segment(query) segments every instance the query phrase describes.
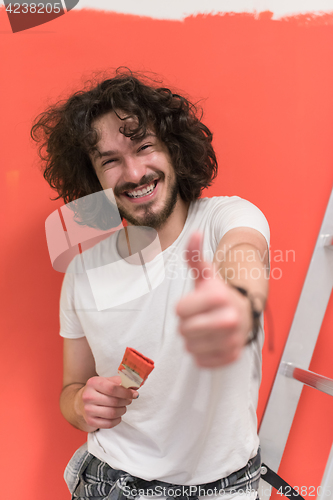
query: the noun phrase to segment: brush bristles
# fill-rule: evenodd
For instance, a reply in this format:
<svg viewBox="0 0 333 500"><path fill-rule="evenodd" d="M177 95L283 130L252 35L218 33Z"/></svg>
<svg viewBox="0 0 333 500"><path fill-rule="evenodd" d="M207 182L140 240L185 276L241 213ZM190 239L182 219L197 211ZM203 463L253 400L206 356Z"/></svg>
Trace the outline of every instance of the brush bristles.
<svg viewBox="0 0 333 500"><path fill-rule="evenodd" d="M119 370L122 371L125 369L129 369L134 372L144 381L146 380L148 376L154 368L154 362L137 351L135 349L127 347L122 361L119 367Z"/></svg>

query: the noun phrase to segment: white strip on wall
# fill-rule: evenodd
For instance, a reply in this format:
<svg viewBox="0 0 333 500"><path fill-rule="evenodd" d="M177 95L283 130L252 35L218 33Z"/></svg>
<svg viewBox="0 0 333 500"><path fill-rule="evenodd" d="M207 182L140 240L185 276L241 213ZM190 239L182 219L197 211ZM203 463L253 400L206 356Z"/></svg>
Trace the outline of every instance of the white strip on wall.
<svg viewBox="0 0 333 500"><path fill-rule="evenodd" d="M333 0L120 0L79 0L78 4L74 9L90 8L151 17L161 19L183 19L187 16L202 13L235 12L260 12L268 10L274 13L274 20L284 16L309 12L317 13L324 12L333 12Z"/></svg>

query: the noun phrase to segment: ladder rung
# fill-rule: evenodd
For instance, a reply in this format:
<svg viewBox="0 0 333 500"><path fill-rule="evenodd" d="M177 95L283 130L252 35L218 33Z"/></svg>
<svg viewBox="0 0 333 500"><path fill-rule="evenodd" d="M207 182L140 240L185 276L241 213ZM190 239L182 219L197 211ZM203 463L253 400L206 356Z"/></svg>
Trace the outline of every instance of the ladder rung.
<svg viewBox="0 0 333 500"><path fill-rule="evenodd" d="M321 236L322 246L331 248L332 250L333 246L333 235L331 234L322 234Z"/></svg>
<svg viewBox="0 0 333 500"><path fill-rule="evenodd" d="M299 381L306 385L307 385L327 394L333 396L333 380L308 370L305 370L295 366L291 363L287 363L283 362L278 372L288 377Z"/></svg>

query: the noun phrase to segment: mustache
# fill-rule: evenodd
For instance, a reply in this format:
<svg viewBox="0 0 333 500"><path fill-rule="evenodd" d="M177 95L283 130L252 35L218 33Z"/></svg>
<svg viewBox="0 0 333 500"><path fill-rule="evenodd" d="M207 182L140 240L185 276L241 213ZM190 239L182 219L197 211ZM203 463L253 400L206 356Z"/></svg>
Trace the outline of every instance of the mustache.
<svg viewBox="0 0 333 500"><path fill-rule="evenodd" d="M114 192L115 196L119 195L125 191L131 191L143 185L150 184L154 181L162 179L162 181L165 176L166 175L162 172L158 172L160 173L146 175L142 177L138 183L125 183L120 186L115 187Z"/></svg>

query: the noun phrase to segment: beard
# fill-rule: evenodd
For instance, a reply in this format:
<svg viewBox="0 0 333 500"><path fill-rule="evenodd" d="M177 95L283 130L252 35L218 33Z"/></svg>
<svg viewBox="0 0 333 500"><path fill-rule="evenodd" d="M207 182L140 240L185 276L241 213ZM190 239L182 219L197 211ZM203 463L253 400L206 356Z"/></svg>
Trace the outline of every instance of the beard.
<svg viewBox="0 0 333 500"><path fill-rule="evenodd" d="M154 201L151 202L144 205L144 207L140 207L141 211L143 209L144 213L140 217L136 217L130 213L126 210L119 206L118 207L119 212L121 217L131 224L137 226L144 226L153 228L156 230L160 229L165 224L172 213L177 203L179 190L177 181L175 178L173 182L170 186L170 191L168 196L163 207L159 212L155 212L153 208Z"/></svg>

